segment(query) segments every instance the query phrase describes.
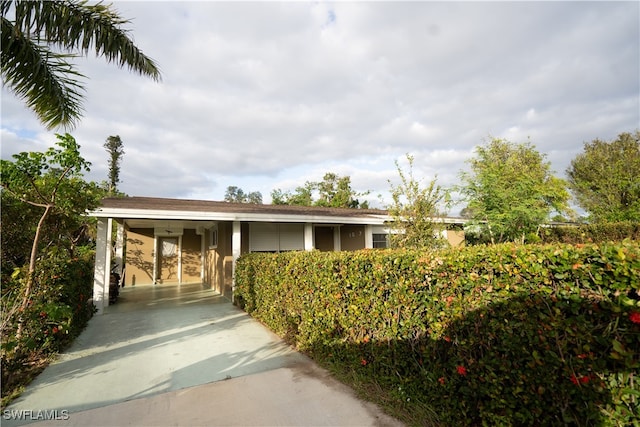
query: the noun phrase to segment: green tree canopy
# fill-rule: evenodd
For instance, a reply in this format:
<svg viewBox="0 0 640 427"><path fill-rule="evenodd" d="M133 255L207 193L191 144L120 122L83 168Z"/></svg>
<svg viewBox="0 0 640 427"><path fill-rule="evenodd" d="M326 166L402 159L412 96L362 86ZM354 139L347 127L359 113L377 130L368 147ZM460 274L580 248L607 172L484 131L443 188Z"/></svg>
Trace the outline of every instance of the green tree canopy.
<svg viewBox="0 0 640 427"><path fill-rule="evenodd" d="M142 53L123 26L131 22L120 17L110 5L96 4L90 5L86 1L70 0L42 1L18 0L3 0L0 5L1 25L0 37L1 55L1 71L3 82L34 111L43 124L50 129L58 126L73 127L81 115L84 86L78 80L82 76L69 61L78 56L88 54L90 49L94 49L97 56L102 56L109 62L115 62L121 67L127 66L131 70L159 81L160 73L154 61Z"/></svg>
<svg viewBox="0 0 640 427"><path fill-rule="evenodd" d="M469 161L470 171L461 173L462 184L459 188L468 203L468 211L474 220L475 228L486 234L491 242L519 241L524 242L526 236L537 233L538 227L549 219L552 212L570 212L568 205L569 196L565 181L552 175L550 164L543 155L539 153L531 143L515 144L503 139L493 139L487 144L476 148L474 157Z"/></svg>
<svg viewBox="0 0 640 427"><path fill-rule="evenodd" d="M108 194L112 195L117 192L117 185L120 181L120 164L121 158L124 154L123 143L119 135L114 136L109 136L103 146L109 154L108 165L109 163L109 179Z"/></svg>
<svg viewBox="0 0 640 427"><path fill-rule="evenodd" d="M90 164L82 158L79 151L80 147L70 134L58 135L57 147L53 147L45 152L22 152L13 156L14 161L0 160L0 178L3 206L12 207L11 211L18 212L15 205L20 202L29 209L39 210L38 214L28 213L19 218L37 220L36 224L23 224L22 226L33 231L25 290L21 306L25 308L29 302L33 285L36 263L43 248L49 244L60 245L61 233L51 234L52 241L46 243L43 239L46 234L48 219L55 216L58 220L71 222L88 210L97 207L102 192L97 185L85 182L82 178L83 172L88 172ZM2 229L15 222L15 219L7 224L3 215Z"/></svg>
<svg viewBox="0 0 640 427"><path fill-rule="evenodd" d="M224 201L232 203L241 203L258 204L262 204L262 194L257 191L246 193L240 188L236 186L228 186L225 193Z"/></svg>
<svg viewBox="0 0 640 427"><path fill-rule="evenodd" d="M608 142L597 139L584 144L584 151L575 157L567 171L569 185L579 205L589 213L590 219L597 222L640 221L640 130L633 133L622 133L615 140Z"/></svg>
<svg viewBox="0 0 640 427"><path fill-rule="evenodd" d="M446 245L446 240L440 235L445 225L438 219L445 214L440 210L448 204L449 196L448 192L436 184L436 179L431 180L427 186L423 188L413 174L414 158L407 154L409 165L408 173L404 172L396 161L396 166L400 179L400 184L396 186L390 183L391 189L392 202L387 208L389 214L393 219L388 225L393 231L390 236L390 247L395 248L418 249L433 249Z"/></svg>
<svg viewBox="0 0 640 427"><path fill-rule="evenodd" d="M284 192L279 189L273 190L271 194L273 204L286 205L317 206L343 208L358 208L367 209L369 204L365 201L361 203L358 198L369 194L369 191L361 193L354 191L351 186L351 178L348 176L340 176L334 173L328 172L323 177L323 181L315 182L308 181L302 186L297 187L295 191L291 192Z"/></svg>

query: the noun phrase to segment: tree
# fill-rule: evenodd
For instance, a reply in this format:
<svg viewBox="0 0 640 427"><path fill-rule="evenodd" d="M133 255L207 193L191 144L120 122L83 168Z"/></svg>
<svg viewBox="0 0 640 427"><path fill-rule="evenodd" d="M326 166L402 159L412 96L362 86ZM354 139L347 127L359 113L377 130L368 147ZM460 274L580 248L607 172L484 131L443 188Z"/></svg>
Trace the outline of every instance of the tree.
<svg viewBox="0 0 640 427"><path fill-rule="evenodd" d="M120 137L118 135L114 136L109 136L105 142L104 147L109 154L109 181L108 194L113 195L117 190L117 185L120 181L119 177L120 173L120 162L121 158L124 153L123 143Z"/></svg>
<svg viewBox="0 0 640 427"><path fill-rule="evenodd" d="M413 175L414 157L407 154L409 165L408 175L404 173L396 160L395 164L400 178L400 184L396 186L389 181L391 188L392 204L387 207L388 212L393 220L388 224L393 231L390 236L390 247L395 248L420 249L433 249L446 245L440 233L444 228L444 224L437 219L443 215L440 206L447 206L449 198L448 192L436 184L436 179L431 180L427 187L422 187Z"/></svg>
<svg viewBox="0 0 640 427"><path fill-rule="evenodd" d="M53 215L68 217L83 215L88 209L97 207L100 193L95 185L89 184L81 179L83 171L88 172L90 164L81 157L79 151L80 146L70 134L57 135L58 140L56 144L59 148L52 147L45 152L24 152L13 155L14 161L0 160L0 179L4 200L6 192L16 200L35 208L41 209L31 246L26 283L21 305L22 312L28 306L34 282L34 274L38 257L41 250L40 242L48 218ZM18 336L21 336L22 326L21 322L18 327Z"/></svg>
<svg viewBox="0 0 640 427"><path fill-rule="evenodd" d="M368 204L366 201L362 203L356 198L362 196L369 194L369 191L363 193L359 193L352 190L351 185L351 180L349 176L345 176L341 177L334 173L328 172L323 177L323 181L316 183L316 187L320 196L315 203L316 206L368 209Z"/></svg>
<svg viewBox="0 0 640 427"><path fill-rule="evenodd" d="M313 196L314 184L308 181L304 185L296 188L294 192L284 192L280 189L276 189L271 192L272 204L279 205L308 206L310 206L314 204Z"/></svg>
<svg viewBox="0 0 640 427"><path fill-rule="evenodd" d="M159 81L160 73L154 61L143 54L123 27L130 22L122 18L108 5L99 4L89 5L86 1L72 0L43 1L3 0L0 5L1 25L0 39L1 51L1 72L4 83L35 112L42 123L49 129L60 126L73 127L81 115L84 86L77 80L83 77L69 60L82 55L87 55L90 49L95 49L96 56L104 56L108 62L115 62L121 67L126 65L132 71ZM11 13L14 19L8 18Z"/></svg>
<svg viewBox="0 0 640 427"><path fill-rule="evenodd" d="M340 176L334 173L328 172L323 176L323 180L319 182L308 181L302 186L297 187L294 192L284 192L279 189L273 190L271 194L273 204L288 205L311 206L317 206L343 208L357 208L368 209L368 202L360 202L357 197L368 195L369 191L361 193L355 192L351 187L351 180L349 176ZM314 199L314 195L317 195L317 199Z"/></svg>
<svg viewBox="0 0 640 427"><path fill-rule="evenodd" d="M552 175L549 162L529 143L515 144L503 139L494 139L485 146L478 146L475 151L475 157L469 160L471 171L460 174L463 185L458 188L468 202L468 210L472 216L475 229L487 234L487 239L492 242L517 241L524 242L527 236L533 238L540 225L549 219L553 211L560 213L569 212L568 203L569 196L565 181Z"/></svg>
<svg viewBox="0 0 640 427"><path fill-rule="evenodd" d="M569 186L577 200L578 204L590 214L590 219L597 222L634 221L640 221L640 130L633 133L621 133L615 140L608 142L597 139L584 144L584 151L576 156L567 170Z"/></svg>
<svg viewBox="0 0 640 427"><path fill-rule="evenodd" d="M224 201L234 203L262 204L262 194L257 191L246 193L240 188L236 186L228 186L225 194Z"/></svg>

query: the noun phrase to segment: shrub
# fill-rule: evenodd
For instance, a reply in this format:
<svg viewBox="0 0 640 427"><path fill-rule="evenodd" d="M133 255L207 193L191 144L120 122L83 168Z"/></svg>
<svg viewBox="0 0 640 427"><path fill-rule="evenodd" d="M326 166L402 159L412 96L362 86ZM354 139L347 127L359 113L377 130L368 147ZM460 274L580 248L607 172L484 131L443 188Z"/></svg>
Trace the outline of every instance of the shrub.
<svg viewBox="0 0 640 427"><path fill-rule="evenodd" d="M621 241L625 239L640 241L640 223L636 222L626 221L627 222L607 223L583 224L576 226L562 226L543 228L540 232L540 239L545 243L567 243L571 244L584 243L597 243L604 242Z"/></svg>
<svg viewBox="0 0 640 427"><path fill-rule="evenodd" d="M479 246L433 253L405 251L362 251L350 253L320 253L250 254L239 259L236 274L236 301L250 313L337 374L366 392L379 389L378 402L397 411L407 423L423 425L589 425L598 424L627 425L639 422L637 373L640 367L640 305L637 300L640 287L640 248L635 241L615 244L589 245L515 245Z"/></svg>
<svg viewBox="0 0 640 427"><path fill-rule="evenodd" d="M85 251L76 256L70 257L68 252L54 247L38 264L35 279L35 287L27 309L23 311L19 310L24 290L26 269L16 269L8 283L3 283L2 298L3 309L2 316L2 338L0 352L2 367L2 387L3 407L6 399L14 392L16 387L22 385L41 370L46 364L50 356L65 348L82 331L96 309L89 301L92 296L93 276L93 251ZM24 333L19 338L16 334L19 316L24 319Z"/></svg>

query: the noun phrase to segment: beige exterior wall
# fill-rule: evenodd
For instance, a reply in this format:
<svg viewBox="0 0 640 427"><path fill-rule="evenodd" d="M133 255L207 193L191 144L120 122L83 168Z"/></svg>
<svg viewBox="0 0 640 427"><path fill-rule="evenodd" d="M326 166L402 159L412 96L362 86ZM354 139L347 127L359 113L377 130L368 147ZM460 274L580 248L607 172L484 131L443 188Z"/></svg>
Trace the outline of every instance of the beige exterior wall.
<svg viewBox="0 0 640 427"><path fill-rule="evenodd" d="M182 238L182 283L197 282L201 281L201 240L202 236L196 234L196 230L192 229L185 229Z"/></svg>
<svg viewBox="0 0 640 427"><path fill-rule="evenodd" d="M346 251L351 251L363 249L365 248L365 227L360 225L345 225L340 228L341 250Z"/></svg>
<svg viewBox="0 0 640 427"><path fill-rule="evenodd" d="M126 233L125 275L125 286L134 286L140 284L149 284L153 283L154 262L154 229L128 229Z"/></svg>
<svg viewBox="0 0 640 427"><path fill-rule="evenodd" d="M154 229L150 228L144 229L130 229L126 231L125 286L134 286L138 284L153 284L155 247L154 249ZM192 229L185 229L181 241L181 249L182 283L197 282L201 280L201 237ZM161 256L157 268L158 283L178 283L179 279L178 269L179 263L179 258L177 253L173 256ZM179 242L179 237L158 237L159 246L165 240Z"/></svg>
<svg viewBox="0 0 640 427"><path fill-rule="evenodd" d="M232 290L232 270L233 266L232 247L232 222L220 222L218 225L218 243L217 247L211 247L210 236L207 237L206 246L205 280L211 287L225 296L231 298ZM241 244L243 248L248 247L248 225L242 224L242 242ZM247 252L244 249L242 253Z"/></svg>
<svg viewBox="0 0 640 427"><path fill-rule="evenodd" d="M448 230L446 231L447 235L447 239L449 243L452 247L459 247L464 246L465 242L465 237L464 230Z"/></svg>

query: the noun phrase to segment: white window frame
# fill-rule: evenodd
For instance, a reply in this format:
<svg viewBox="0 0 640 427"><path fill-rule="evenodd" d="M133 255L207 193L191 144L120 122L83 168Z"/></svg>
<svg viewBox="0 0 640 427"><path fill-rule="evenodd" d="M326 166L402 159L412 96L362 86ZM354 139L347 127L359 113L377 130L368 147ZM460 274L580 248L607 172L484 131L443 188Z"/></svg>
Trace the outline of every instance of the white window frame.
<svg viewBox="0 0 640 427"><path fill-rule="evenodd" d="M218 240L219 236L218 229L218 224L216 223L209 231L209 249L216 249L218 246Z"/></svg>

